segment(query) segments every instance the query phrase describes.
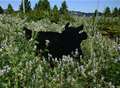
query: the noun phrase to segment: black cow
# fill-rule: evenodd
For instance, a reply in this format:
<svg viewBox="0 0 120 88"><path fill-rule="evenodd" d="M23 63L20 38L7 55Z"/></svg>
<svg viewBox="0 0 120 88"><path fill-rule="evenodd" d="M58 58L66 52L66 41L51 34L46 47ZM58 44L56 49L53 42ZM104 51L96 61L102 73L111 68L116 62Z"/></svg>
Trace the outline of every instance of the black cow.
<svg viewBox="0 0 120 88"><path fill-rule="evenodd" d="M87 39L87 34L86 32L82 32L83 28L83 25L82 25L78 27L69 27L69 23L67 23L65 27L65 30L59 35L60 36L56 38L58 39L53 39L49 45L48 50L49 48L49 51L52 56L53 57L62 58L63 55L69 55L73 57L76 57L81 58L79 57L80 55L83 56L83 55L80 45L83 40Z"/></svg>
<svg viewBox="0 0 120 88"><path fill-rule="evenodd" d="M62 58L63 55L70 55L74 57L74 56L76 57L80 57L78 56L83 55L80 45L83 40L87 39L87 35L86 32L82 32L83 28L83 25L82 25L78 27L69 27L69 23L67 23L65 27L65 29L62 33L52 32L38 32L36 37L35 40L39 42L35 45L37 45L37 52L41 50L44 50L46 47L47 45L48 53L52 55L53 58L57 57L58 58ZM32 31L28 29L25 27L24 26L25 33L25 37L28 39L30 39L32 35ZM46 41L47 39L47 43L49 42L49 44L47 44L46 45Z"/></svg>

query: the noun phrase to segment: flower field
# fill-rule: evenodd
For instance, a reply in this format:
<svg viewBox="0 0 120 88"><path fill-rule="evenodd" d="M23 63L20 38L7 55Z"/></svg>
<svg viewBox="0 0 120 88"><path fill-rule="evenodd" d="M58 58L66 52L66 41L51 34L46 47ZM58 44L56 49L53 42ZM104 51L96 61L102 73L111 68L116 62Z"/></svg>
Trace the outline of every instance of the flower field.
<svg viewBox="0 0 120 88"><path fill-rule="evenodd" d="M99 23L99 20L101 20L101 18L99 19L90 17L74 17L75 21L70 24L74 26L80 26L78 25L84 24L84 29L87 33L88 34L88 38L82 42L81 46L84 54L84 58L80 58L80 62L75 62L72 57L68 56L64 56L61 61L57 61L55 58L56 66L54 69L50 68L49 64L45 59L43 56L37 56L35 55L35 51L36 47L35 46L34 35L32 40L28 41L25 38L23 30L22 30L24 26L36 31L49 31L62 32L64 29L64 27L67 22L65 21L60 21L58 24L52 23L48 20L50 19L43 19L39 21L35 22L33 21L27 22L26 18L22 19L18 16L12 17L14 16L8 15L0 15L0 88L119 88L120 86L120 53L117 48L117 43L107 37L103 36L99 30L100 26L99 28L98 22L103 28L104 24L104 21ZM115 23L111 28L115 25L116 25L114 29L120 29L120 22L119 18L114 20L119 23L117 25L111 17L111 23L112 21Z"/></svg>

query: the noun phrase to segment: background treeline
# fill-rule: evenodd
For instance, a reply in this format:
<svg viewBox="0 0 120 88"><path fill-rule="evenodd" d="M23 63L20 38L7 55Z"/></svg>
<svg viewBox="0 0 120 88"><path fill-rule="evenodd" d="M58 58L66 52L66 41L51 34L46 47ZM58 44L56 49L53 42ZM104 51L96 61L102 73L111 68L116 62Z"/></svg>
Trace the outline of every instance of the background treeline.
<svg viewBox="0 0 120 88"><path fill-rule="evenodd" d="M59 10L57 6L58 5L54 5L54 6L52 9L48 0L40 0L36 3L34 8L31 8L31 4L29 0L23 0L22 0L18 11L14 11L14 10L11 4L9 4L7 9L5 11L0 5L0 14L5 13L12 14L19 13L21 16L22 17L24 16L22 15L27 16L28 16L28 19L31 20L39 20L43 18L48 18L53 22L57 23L61 18L65 20L72 20L72 17L70 17L68 9L66 2L67 1L63 1L62 5L61 6ZM24 1L24 3L22 2Z"/></svg>
<svg viewBox="0 0 120 88"><path fill-rule="evenodd" d="M5 11L0 5L0 14L4 13L9 14L17 14L19 13L21 17L27 16L28 18L28 20L35 20L33 21L39 20L43 18L49 18L51 22L55 22L56 23L62 19L65 20L73 21L73 20L72 16L70 16L67 4L66 5L66 1L63 1L61 5L60 9L56 6L58 5L54 5L54 6L52 9L48 0L40 0L34 5L36 6L32 8L31 5L30 1L28 0L21 0L21 5L20 3L19 9L18 11L14 11L14 10L11 4L9 4L7 9ZM109 7L106 7L103 13L102 14L103 16L108 17L118 17L120 14L120 8L115 7L115 8L111 10ZM99 11L95 10L94 14L96 17L96 13ZM24 1L24 3L22 2Z"/></svg>
<svg viewBox="0 0 120 88"><path fill-rule="evenodd" d="M104 11L104 16L108 16L107 17L111 16L115 17L120 16L120 8L115 7L112 11L109 7L106 7Z"/></svg>

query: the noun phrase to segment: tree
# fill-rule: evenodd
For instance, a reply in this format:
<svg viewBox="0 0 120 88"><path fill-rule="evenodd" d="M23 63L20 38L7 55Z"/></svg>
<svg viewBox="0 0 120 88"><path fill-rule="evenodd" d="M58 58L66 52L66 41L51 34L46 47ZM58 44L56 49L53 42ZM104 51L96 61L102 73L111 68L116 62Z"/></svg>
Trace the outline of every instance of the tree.
<svg viewBox="0 0 120 88"><path fill-rule="evenodd" d="M68 11L67 7L68 9L66 2L67 1L63 1L63 2L60 9L60 14L62 14L66 15L67 14L68 16Z"/></svg>
<svg viewBox="0 0 120 88"><path fill-rule="evenodd" d="M40 16L37 18L41 18L50 17L51 13L50 4L48 0L39 0L38 3L37 2L34 8L35 11L34 11L37 16Z"/></svg>
<svg viewBox="0 0 120 88"><path fill-rule="evenodd" d="M26 1L22 0L22 1L21 5L22 3L23 13L25 13L25 3L24 2Z"/></svg>
<svg viewBox="0 0 120 88"><path fill-rule="evenodd" d="M118 15L120 18L120 9L119 7Z"/></svg>
<svg viewBox="0 0 120 88"><path fill-rule="evenodd" d="M115 7L112 13L112 14L114 17L118 16L119 12L118 8L116 7Z"/></svg>
<svg viewBox="0 0 120 88"><path fill-rule="evenodd" d="M70 20L68 21L74 20L72 19L74 18L70 17L67 5L65 0L64 0L60 8L60 10L61 18L65 20Z"/></svg>
<svg viewBox="0 0 120 88"><path fill-rule="evenodd" d="M1 15L4 11L2 7L0 5L0 13Z"/></svg>
<svg viewBox="0 0 120 88"><path fill-rule="evenodd" d="M42 2L42 6L41 7L43 10L50 11L50 4L48 0L43 0Z"/></svg>
<svg viewBox="0 0 120 88"><path fill-rule="evenodd" d="M43 10L46 11L50 11L50 4L48 0L39 0L37 4L35 5L35 9Z"/></svg>
<svg viewBox="0 0 120 88"><path fill-rule="evenodd" d="M38 3L35 4L34 10L36 10L40 9L40 7L42 2L43 1L39 0Z"/></svg>
<svg viewBox="0 0 120 88"><path fill-rule="evenodd" d="M31 8L31 4L29 0L22 0L20 7L20 11L26 12L30 12L32 9ZM24 5L24 6L23 7L23 5Z"/></svg>
<svg viewBox="0 0 120 88"><path fill-rule="evenodd" d="M104 12L104 16L110 17L109 16L111 15L111 11L109 7L106 7L105 11Z"/></svg>
<svg viewBox="0 0 120 88"><path fill-rule="evenodd" d="M59 11L57 5L54 5L54 7L52 13L51 21L57 23L59 20Z"/></svg>
<svg viewBox="0 0 120 88"><path fill-rule="evenodd" d="M36 3L34 9L35 10L39 9L38 8L38 3Z"/></svg>
<svg viewBox="0 0 120 88"><path fill-rule="evenodd" d="M14 12L13 8L11 4L8 4L7 13L11 14L12 13Z"/></svg>
<svg viewBox="0 0 120 88"><path fill-rule="evenodd" d="M98 10L96 9L94 13L94 17L96 17L98 14Z"/></svg>

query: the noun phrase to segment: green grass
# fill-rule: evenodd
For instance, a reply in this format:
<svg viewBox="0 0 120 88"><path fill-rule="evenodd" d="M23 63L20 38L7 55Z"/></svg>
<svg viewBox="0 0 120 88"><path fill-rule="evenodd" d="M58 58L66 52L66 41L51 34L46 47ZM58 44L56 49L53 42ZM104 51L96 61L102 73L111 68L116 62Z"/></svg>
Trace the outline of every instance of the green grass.
<svg viewBox="0 0 120 88"><path fill-rule="evenodd" d="M112 88L120 86L120 70L119 57L118 59L119 54L116 49L117 44L113 41L101 35L99 31L97 22L95 21L93 26L93 19L91 18L79 17L74 17L76 21L71 24L75 26L82 24L86 25L85 26L84 29L88 34L88 39L82 42L81 46L84 54L84 58L80 58L80 62L74 62L72 57L66 56L68 57L63 57L62 61L60 61L54 60L57 64L55 68L54 69L50 68L49 63L45 61L45 58L41 56L42 57L35 56L35 42L34 40L28 41L25 40L23 30L22 32L22 27L26 25L29 29L40 31L38 30L47 31L56 31L60 32L64 29L64 25L62 21L57 24L52 23L48 20L50 19L45 19L35 22L25 22L27 21L19 18L20 17L15 17L3 15L1 15L0 18L0 46L1 44L0 53L0 71L4 69L6 65L7 67L8 65L8 72L3 73L5 74L0 75L0 88L44 88L96 88ZM100 23L104 25L104 21ZM78 63L82 63L79 67ZM111 19L111 21L113 20L115 19Z"/></svg>

